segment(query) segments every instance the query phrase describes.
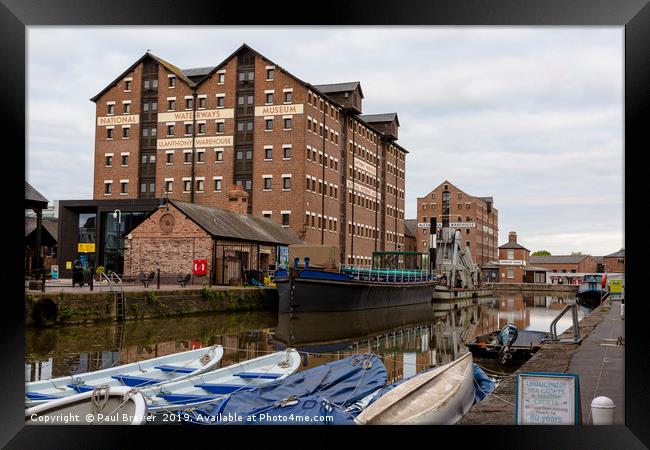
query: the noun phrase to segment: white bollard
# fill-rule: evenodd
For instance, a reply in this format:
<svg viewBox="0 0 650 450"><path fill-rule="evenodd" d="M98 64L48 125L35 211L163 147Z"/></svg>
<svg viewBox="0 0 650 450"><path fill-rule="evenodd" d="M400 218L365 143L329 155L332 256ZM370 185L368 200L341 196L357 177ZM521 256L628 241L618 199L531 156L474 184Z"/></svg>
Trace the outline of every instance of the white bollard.
<svg viewBox="0 0 650 450"><path fill-rule="evenodd" d="M624 317L625 313L625 305L623 300L621 303L621 317Z"/></svg>
<svg viewBox="0 0 650 450"><path fill-rule="evenodd" d="M595 397L591 404L591 409L592 421L594 425L612 425L614 422L614 415L615 407L614 403L610 398L603 396Z"/></svg>

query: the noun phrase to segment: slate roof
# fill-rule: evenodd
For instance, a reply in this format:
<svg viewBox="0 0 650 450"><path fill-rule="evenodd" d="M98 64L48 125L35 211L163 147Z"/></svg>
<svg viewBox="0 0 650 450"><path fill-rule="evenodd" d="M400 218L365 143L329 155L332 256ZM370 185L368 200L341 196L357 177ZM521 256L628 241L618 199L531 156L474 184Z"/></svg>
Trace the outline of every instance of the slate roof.
<svg viewBox="0 0 650 450"><path fill-rule="evenodd" d="M417 224L417 219L406 219L405 221L404 219L405 236L414 237L416 236Z"/></svg>
<svg viewBox="0 0 650 450"><path fill-rule="evenodd" d="M49 201L38 191L25 180L25 200L33 202L39 202L47 204Z"/></svg>
<svg viewBox="0 0 650 450"><path fill-rule="evenodd" d="M52 218L43 218L42 223L43 227L42 230L50 234L50 235L56 242L58 234L58 219ZM36 217L25 217L25 237L32 233L36 229L37 223Z"/></svg>
<svg viewBox="0 0 650 450"><path fill-rule="evenodd" d="M512 242L508 242L498 247L500 249L521 249L530 250L517 243Z"/></svg>
<svg viewBox="0 0 650 450"><path fill-rule="evenodd" d="M397 115L394 111L393 113L369 114L358 115L359 117L366 122L371 123L379 123L396 121L399 126L399 121Z"/></svg>
<svg viewBox="0 0 650 450"><path fill-rule="evenodd" d="M269 219L248 215L244 216L228 210L212 208L195 204L173 200L168 201L177 208L212 236L284 245L304 243L293 231L278 224Z"/></svg>
<svg viewBox="0 0 650 450"><path fill-rule="evenodd" d="M315 85L313 86L321 92L326 94L329 93L348 92L356 90L358 88L360 92L361 98L364 98L363 93L361 89L359 81L350 82L336 83Z"/></svg>
<svg viewBox="0 0 650 450"><path fill-rule="evenodd" d="M610 257L624 258L625 256L625 249L623 248L618 251L608 255L603 256L605 257L612 258Z"/></svg>
<svg viewBox="0 0 650 450"><path fill-rule="evenodd" d="M487 203L494 203L493 201L493 197L491 196L487 197L477 197Z"/></svg>
<svg viewBox="0 0 650 450"><path fill-rule="evenodd" d="M529 261L533 264L576 264L580 262L589 255L552 255L550 256L530 256Z"/></svg>
<svg viewBox="0 0 650 450"><path fill-rule="evenodd" d="M204 76L211 72L215 67L216 66L211 66L209 67L194 68L186 69L181 69L185 76L190 77L195 77Z"/></svg>

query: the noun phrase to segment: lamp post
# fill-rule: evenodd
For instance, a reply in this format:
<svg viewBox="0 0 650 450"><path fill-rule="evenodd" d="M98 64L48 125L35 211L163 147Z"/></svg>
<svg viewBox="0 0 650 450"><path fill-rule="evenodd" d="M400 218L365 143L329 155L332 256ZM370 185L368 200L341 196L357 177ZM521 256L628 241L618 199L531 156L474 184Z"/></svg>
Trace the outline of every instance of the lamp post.
<svg viewBox="0 0 650 450"><path fill-rule="evenodd" d="M113 218L118 220L117 221L117 251L116 266L115 268L119 270L120 269L119 264L120 241L121 223L121 211L117 208L113 213Z"/></svg>

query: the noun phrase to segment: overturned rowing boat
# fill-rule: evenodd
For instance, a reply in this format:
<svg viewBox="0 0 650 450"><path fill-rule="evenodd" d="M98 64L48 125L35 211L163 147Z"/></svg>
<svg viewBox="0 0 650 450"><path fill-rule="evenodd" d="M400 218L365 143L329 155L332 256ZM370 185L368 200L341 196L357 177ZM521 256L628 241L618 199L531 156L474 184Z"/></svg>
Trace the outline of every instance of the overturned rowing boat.
<svg viewBox="0 0 650 450"><path fill-rule="evenodd" d="M458 359L448 364L417 375L399 384L380 397L366 408L356 417L355 423L362 424L455 424L473 405L475 397L472 356L470 352Z"/></svg>
<svg viewBox="0 0 650 450"><path fill-rule="evenodd" d="M203 348L177 353L130 364L80 374L33 382L26 383L26 406L29 407L64 398L80 393L92 391L100 386L120 386L139 387L150 386L183 379L209 371L217 367L223 355L223 349L220 345L207 348Z"/></svg>
<svg viewBox="0 0 650 450"><path fill-rule="evenodd" d="M43 425L61 424L80 425L96 424L105 425L141 425L147 421L148 411L144 397L133 389L125 386L117 386L113 387L105 386L94 390L72 395L32 407L25 410L25 416L26 424Z"/></svg>

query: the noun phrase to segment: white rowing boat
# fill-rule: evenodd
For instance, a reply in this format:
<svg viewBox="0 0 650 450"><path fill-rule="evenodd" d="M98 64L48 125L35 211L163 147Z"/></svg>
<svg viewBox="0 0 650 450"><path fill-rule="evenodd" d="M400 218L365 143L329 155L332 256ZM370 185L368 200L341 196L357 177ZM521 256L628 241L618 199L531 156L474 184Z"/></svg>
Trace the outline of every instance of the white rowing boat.
<svg viewBox="0 0 650 450"><path fill-rule="evenodd" d="M131 388L123 386L115 387L99 387L93 391L89 391L69 396L26 409L25 414L26 425L58 425L62 424L79 425L140 425L146 423L148 414L146 402L143 396Z"/></svg>
<svg viewBox="0 0 650 450"><path fill-rule="evenodd" d="M401 383L378 399L359 414L354 421L359 424L436 424L447 425L454 424L468 412L474 401L473 369L471 352L448 364L417 375Z"/></svg>
<svg viewBox="0 0 650 450"><path fill-rule="evenodd" d="M300 366L301 360L300 354L294 349L285 350L231 365L223 368L179 381L157 386L148 387L140 390L147 400L148 407L150 412L169 411L176 411L216 401L233 393L245 390L250 390L274 381L283 379L296 372Z"/></svg>
<svg viewBox="0 0 650 450"><path fill-rule="evenodd" d="M130 364L80 374L33 382L26 383L26 406L29 407L71 396L79 393L91 391L100 386L113 386L144 387L183 379L209 371L215 368L223 356L223 348L219 346L213 346L208 348L204 348L177 353Z"/></svg>

